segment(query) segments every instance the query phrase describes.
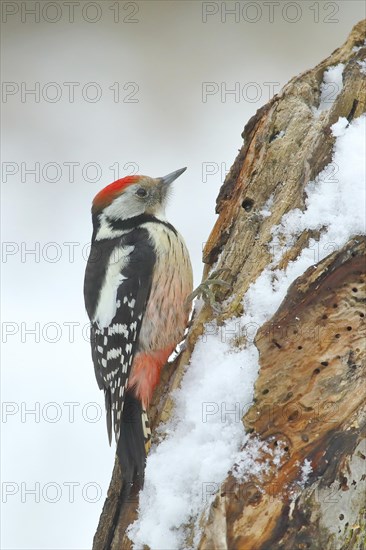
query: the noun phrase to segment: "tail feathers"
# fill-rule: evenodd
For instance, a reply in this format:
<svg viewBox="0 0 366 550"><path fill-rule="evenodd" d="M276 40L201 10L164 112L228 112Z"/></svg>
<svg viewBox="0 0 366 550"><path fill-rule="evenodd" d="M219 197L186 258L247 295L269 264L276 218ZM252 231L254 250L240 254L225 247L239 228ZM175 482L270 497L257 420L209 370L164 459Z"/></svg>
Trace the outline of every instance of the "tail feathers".
<svg viewBox="0 0 366 550"><path fill-rule="evenodd" d="M130 391L126 391L125 398L120 426L120 433L117 445L117 455L119 459L121 467L123 480L128 485L137 482L140 487L143 486L146 458L145 439L144 432L145 424L143 425L144 413L147 419L146 411L143 410L141 403Z"/></svg>
<svg viewBox="0 0 366 550"><path fill-rule="evenodd" d="M107 429L108 433L109 445L111 445L112 439L112 409L111 394L110 389L104 389L105 403L106 417Z"/></svg>

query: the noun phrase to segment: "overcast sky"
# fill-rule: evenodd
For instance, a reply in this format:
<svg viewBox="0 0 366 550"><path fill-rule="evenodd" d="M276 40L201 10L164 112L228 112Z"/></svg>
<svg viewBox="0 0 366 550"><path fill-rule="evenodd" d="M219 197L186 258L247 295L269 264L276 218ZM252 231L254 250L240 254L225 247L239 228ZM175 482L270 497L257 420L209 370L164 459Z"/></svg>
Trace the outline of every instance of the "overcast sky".
<svg viewBox="0 0 366 550"><path fill-rule="evenodd" d="M363 1L233 2L166 1L130 2L3 2L2 7L2 248L2 415L1 432L2 524L1 545L4 550L77 550L90 548L112 470L114 450L108 447L102 396L96 384L90 356L82 291L87 248L91 233L90 202L98 190L117 178L133 173L160 176L187 165L188 171L176 181L167 216L184 236L192 256L196 285L201 280L201 251L215 220L215 197L242 143L240 135L247 120L293 76L314 66L344 42L353 25L366 15Z"/></svg>

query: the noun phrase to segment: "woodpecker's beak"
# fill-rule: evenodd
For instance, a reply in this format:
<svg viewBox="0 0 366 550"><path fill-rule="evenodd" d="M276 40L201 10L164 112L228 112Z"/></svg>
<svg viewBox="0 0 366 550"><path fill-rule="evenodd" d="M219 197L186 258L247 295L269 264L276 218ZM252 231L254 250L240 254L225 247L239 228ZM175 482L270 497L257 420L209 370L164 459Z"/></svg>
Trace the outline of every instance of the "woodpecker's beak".
<svg viewBox="0 0 366 550"><path fill-rule="evenodd" d="M162 184L168 185L170 184L180 176L180 175L188 168L184 167L169 174L163 177L159 178Z"/></svg>

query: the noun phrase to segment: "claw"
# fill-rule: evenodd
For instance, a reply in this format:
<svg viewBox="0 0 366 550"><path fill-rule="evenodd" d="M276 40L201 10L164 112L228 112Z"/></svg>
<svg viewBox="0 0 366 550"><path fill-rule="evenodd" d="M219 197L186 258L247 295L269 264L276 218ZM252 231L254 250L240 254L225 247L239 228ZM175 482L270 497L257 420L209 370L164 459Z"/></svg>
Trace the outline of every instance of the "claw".
<svg viewBox="0 0 366 550"><path fill-rule="evenodd" d="M221 308L220 304L216 301L216 297L214 292L209 286L223 286L230 289L232 285L219 277L222 273L231 271L225 267L214 272L193 291L186 299L187 303L191 301L195 298L201 296L204 302L209 305L217 313L221 313Z"/></svg>

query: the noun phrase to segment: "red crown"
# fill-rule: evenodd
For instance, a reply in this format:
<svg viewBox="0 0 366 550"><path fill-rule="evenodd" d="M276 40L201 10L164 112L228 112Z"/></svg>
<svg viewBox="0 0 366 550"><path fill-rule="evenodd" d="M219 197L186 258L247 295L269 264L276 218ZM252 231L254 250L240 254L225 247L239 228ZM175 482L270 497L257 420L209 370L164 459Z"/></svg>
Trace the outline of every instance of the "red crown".
<svg viewBox="0 0 366 550"><path fill-rule="evenodd" d="M107 206L127 187L132 184L137 182L141 176L138 175L131 175L117 180L104 188L94 197L92 209L93 213L103 210Z"/></svg>

